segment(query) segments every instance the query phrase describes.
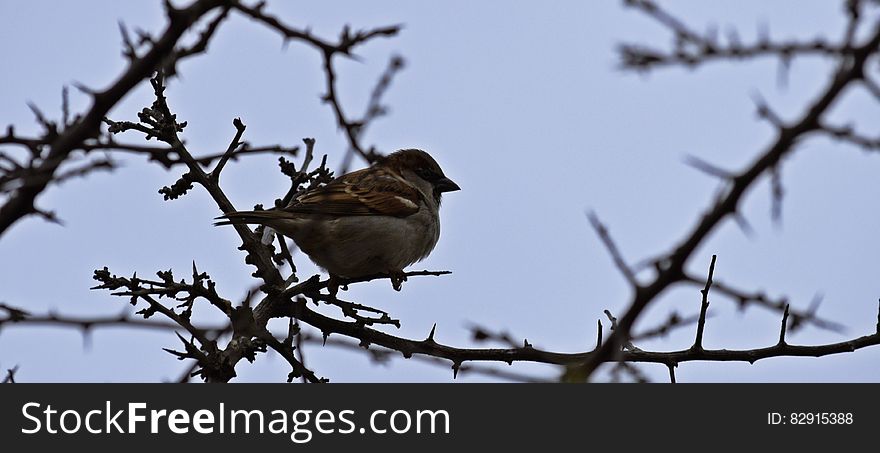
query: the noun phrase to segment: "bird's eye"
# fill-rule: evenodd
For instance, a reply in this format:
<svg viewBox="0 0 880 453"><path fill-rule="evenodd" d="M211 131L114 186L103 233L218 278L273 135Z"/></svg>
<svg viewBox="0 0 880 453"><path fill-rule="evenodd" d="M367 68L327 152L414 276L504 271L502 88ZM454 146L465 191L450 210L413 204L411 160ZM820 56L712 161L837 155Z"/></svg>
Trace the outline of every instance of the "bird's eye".
<svg viewBox="0 0 880 453"><path fill-rule="evenodd" d="M434 172L429 169L422 167L421 167L416 170L416 174L420 177L428 181L432 181L436 178L436 174L435 176Z"/></svg>

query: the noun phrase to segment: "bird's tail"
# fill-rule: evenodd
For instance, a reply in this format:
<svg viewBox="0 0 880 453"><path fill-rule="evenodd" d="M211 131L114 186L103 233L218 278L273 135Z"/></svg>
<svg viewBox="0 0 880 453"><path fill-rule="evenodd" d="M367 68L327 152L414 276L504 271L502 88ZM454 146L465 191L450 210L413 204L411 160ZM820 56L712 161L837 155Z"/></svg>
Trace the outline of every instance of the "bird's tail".
<svg viewBox="0 0 880 453"><path fill-rule="evenodd" d="M215 218L214 226L234 225L243 224L257 224L269 226L273 225L274 221L281 219L286 215L281 211L271 210L265 211L241 211L231 212Z"/></svg>

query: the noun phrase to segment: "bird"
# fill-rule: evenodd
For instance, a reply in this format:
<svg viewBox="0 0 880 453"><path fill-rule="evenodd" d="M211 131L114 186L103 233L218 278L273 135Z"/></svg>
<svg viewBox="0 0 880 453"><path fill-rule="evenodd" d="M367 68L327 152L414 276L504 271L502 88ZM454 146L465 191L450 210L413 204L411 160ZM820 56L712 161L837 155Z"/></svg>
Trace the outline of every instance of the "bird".
<svg viewBox="0 0 880 453"><path fill-rule="evenodd" d="M369 167L342 175L323 185L297 196L283 209L229 212L215 219L217 225L257 224L266 226L291 239L316 264L328 272L331 278L356 278L380 274L390 275L394 289L399 291L401 283L405 279L404 268L427 257L437 244L440 234L439 212L442 194L460 190L459 186L445 175L436 160L421 149L401 149L381 158Z"/></svg>

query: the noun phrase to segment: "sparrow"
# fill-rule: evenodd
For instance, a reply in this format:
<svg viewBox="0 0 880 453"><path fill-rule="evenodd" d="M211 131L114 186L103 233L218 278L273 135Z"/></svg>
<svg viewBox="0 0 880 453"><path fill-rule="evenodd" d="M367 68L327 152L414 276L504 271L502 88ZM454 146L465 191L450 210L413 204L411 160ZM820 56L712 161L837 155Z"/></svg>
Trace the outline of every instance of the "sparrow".
<svg viewBox="0 0 880 453"><path fill-rule="evenodd" d="M399 291L404 268L427 257L438 242L440 231L439 210L443 193L461 190L457 184L445 176L439 165L427 152L417 149L402 149L384 157L370 167L349 173L294 198L287 207L275 210L230 212L218 217L215 225L254 224L264 225L293 240L310 259L333 277L354 278L383 273L392 276L393 287Z"/></svg>

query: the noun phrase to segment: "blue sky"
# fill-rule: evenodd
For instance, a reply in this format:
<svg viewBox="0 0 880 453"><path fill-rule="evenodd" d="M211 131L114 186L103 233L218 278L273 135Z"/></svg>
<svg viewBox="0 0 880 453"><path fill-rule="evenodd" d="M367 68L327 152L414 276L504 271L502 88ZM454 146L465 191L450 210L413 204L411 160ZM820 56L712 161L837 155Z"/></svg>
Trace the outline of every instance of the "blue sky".
<svg viewBox="0 0 880 453"><path fill-rule="evenodd" d="M509 332L541 348L576 352L593 347L596 323L605 308L622 315L629 291L584 217L587 210L596 210L631 263L668 250L711 201L718 182L683 163L691 154L725 168L741 170L772 140L774 130L756 119L754 96L764 97L783 118L794 118L825 84L832 65L822 58L796 60L782 85L776 60L710 64L695 71L668 68L646 75L622 72L617 65L616 44L626 41L665 47L672 41L664 29L618 2L274 2L267 11L327 38L336 36L345 23L357 28L404 23L404 31L396 38L373 41L359 50L360 60L338 63L340 97L348 113L361 114L373 85L393 53L408 60L385 99L392 113L371 126L364 141L386 151L414 146L428 150L463 190L444 197L442 238L432 255L413 269L452 269L450 277L411 279L399 294L385 281L351 287L349 298L385 309L403 322L396 334L422 339L436 322L438 341L468 346L471 323ZM18 223L0 239L0 301L39 313L49 310L73 314L114 314L130 309L124 301L90 290L92 270L106 266L116 273L145 275L171 268L186 276L193 260L215 278L224 297L240 300L253 283L233 231L210 226L218 208L198 189L178 201L164 202L156 190L179 177L137 157L121 157L123 168L52 188L39 198L40 207L56 210L65 227L30 219ZM819 314L848 326L845 335L808 328L788 338L800 344L834 342L872 332L876 322L880 215L874 207L880 193L878 157L819 137L804 142L782 170L786 192L782 225L770 221L770 193L766 180L749 193L742 208L756 232L751 238L727 222L695 253L689 269L704 275L712 254L719 254L715 278L744 289L789 296L793 306L804 310L817 292L825 297ZM232 118L242 117L250 143L295 145L309 135L334 166L342 159L346 143L335 127L331 110L317 99L324 89L319 54L294 42L285 49L276 34L236 14L220 30L206 55L186 61L168 91L170 105L189 125L184 136L193 153L222 152L233 135ZM50 115L59 116L61 86L75 81L101 89L124 68L117 21L157 33L164 21L160 2L14 2L0 1L0 49L5 65L0 86L0 124L15 124L19 132L38 132L25 102L32 101ZM178 346L173 334L114 329L94 331L87 348L76 330L12 327L0 333L0 367L19 365L21 381L155 381L176 377L183 366L160 348ZM697 29L735 27L744 42L751 42L764 22L773 38L841 37L844 17L837 2L792 0L772 2L681 1L667 4ZM822 359L780 358L751 364L685 363L676 370L679 381L876 381L880 347ZM400 359L387 366L372 365L366 356L312 346L306 352L309 366L333 381L449 381L450 369ZM779 316L756 307L740 313L733 303L715 294L703 345L713 348L752 348L774 344L778 335ZM272 156L240 160L225 169L223 185L231 201L242 208L274 200L288 188ZM864 93L854 89L833 109L830 119L870 132L880 110ZM675 310L684 315L699 312L698 289L679 286L651 308L638 326L651 327ZM287 373L284 361L273 355L238 367L239 381L283 381ZM136 112L151 102L148 84L141 85L111 112L111 119L136 119ZM666 350L689 346L694 332L689 328L639 347ZM556 368L518 363L513 369L553 379ZM196 309L196 318L211 323L222 319L206 305ZM645 365L642 370L654 380L666 380L666 367ZM298 263L304 277L317 270L300 255ZM74 92L73 107L84 110L88 99ZM142 141L134 134L118 140Z"/></svg>

